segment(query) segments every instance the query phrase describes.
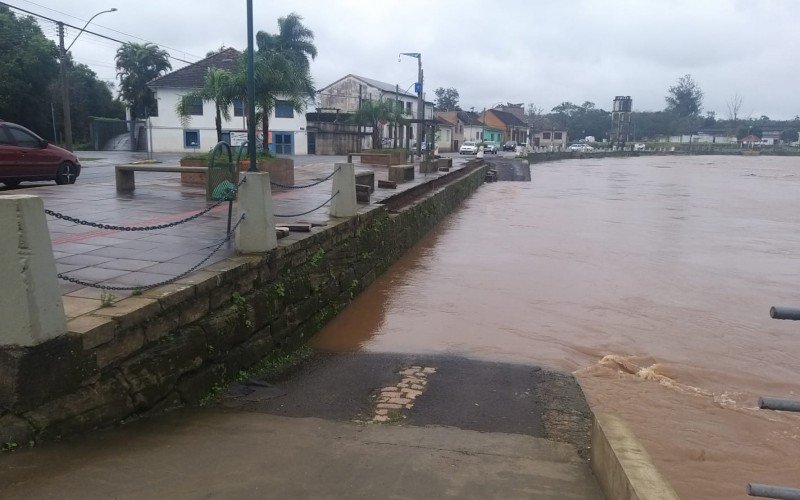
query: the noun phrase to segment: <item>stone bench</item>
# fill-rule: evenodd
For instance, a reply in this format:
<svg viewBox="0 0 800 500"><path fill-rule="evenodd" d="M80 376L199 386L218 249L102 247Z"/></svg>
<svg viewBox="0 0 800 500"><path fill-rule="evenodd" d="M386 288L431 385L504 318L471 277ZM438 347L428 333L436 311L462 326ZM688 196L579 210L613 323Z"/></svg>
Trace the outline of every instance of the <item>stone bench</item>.
<svg viewBox="0 0 800 500"><path fill-rule="evenodd" d="M396 165L388 167L388 180L398 183L409 181L414 179L415 176L414 165Z"/></svg>
<svg viewBox="0 0 800 500"><path fill-rule="evenodd" d="M370 171L364 171L360 172L355 172L355 181L357 185L365 185L369 186L371 192L373 192L375 188L375 176L374 172Z"/></svg>
<svg viewBox="0 0 800 500"><path fill-rule="evenodd" d="M135 190L135 181L134 172L138 171L143 172L168 172L191 173L207 173L207 167L190 167L170 166L146 164L139 165L133 164L115 165L116 192L131 192Z"/></svg>
<svg viewBox="0 0 800 500"><path fill-rule="evenodd" d="M392 155L391 154L377 153L351 153L347 155L347 163L352 163L352 158L356 156L360 158L365 156L370 157L374 157L380 159L384 159L387 161L380 161L376 164L384 165L388 165ZM362 161L363 164L363 158Z"/></svg>

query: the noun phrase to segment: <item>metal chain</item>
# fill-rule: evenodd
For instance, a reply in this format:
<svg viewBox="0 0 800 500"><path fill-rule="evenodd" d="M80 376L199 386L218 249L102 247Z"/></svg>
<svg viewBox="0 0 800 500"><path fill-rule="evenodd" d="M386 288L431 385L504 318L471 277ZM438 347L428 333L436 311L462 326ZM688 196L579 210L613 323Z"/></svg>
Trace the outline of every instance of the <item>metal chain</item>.
<svg viewBox="0 0 800 500"><path fill-rule="evenodd" d="M284 217L282 218L296 217L309 214L321 208L332 200L336 196L340 193L337 190L330 198L320 205L308 211L302 213L294 214L288 214L284 215L280 214L274 214L275 217Z"/></svg>
<svg viewBox="0 0 800 500"><path fill-rule="evenodd" d="M158 225L148 226L122 226L92 222L67 215L47 209L44 210L46 214L56 218L77 224L109 230L122 231L150 231L174 227L201 217L220 205L225 202L230 201L231 197L237 192L242 183L246 182L246 177L243 177L241 181L232 189L228 191L223 199L218 201L205 209L192 215L180 220Z"/></svg>
<svg viewBox="0 0 800 500"><path fill-rule="evenodd" d="M235 232L238 227L245 218L245 214L242 214L239 219L225 237L211 252L211 253L198 263L182 273L172 278L159 282L148 285L141 286L119 286L105 285L98 283L92 283L68 276L62 273L58 273L57 277L61 279L78 285L107 290L121 291L130 290L145 290L172 283L190 274L204 264L228 241Z"/></svg>
<svg viewBox="0 0 800 500"><path fill-rule="evenodd" d="M270 182L271 185L276 186L281 188L292 189L301 189L315 186L320 184L328 180L332 177L339 171L341 170L341 167L337 167L330 175L318 181L309 184L303 185L287 185L276 182Z"/></svg>

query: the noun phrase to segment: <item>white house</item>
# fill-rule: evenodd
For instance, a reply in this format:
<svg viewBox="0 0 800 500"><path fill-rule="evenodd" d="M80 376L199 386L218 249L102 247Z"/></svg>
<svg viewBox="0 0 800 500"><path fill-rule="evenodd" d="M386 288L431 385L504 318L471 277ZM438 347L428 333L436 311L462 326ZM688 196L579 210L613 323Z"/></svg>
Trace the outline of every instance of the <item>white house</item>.
<svg viewBox="0 0 800 500"><path fill-rule="evenodd" d="M206 74L211 67L232 70L237 66L241 54L235 49L229 48L195 63L157 78L147 84L154 93L157 101L157 112L151 117L152 137L152 151L157 152L180 152L209 151L217 142L214 102L197 101L190 111L191 115L184 126L175 108L181 96L193 90L201 89ZM275 154L298 155L307 154L306 120L305 113L297 113L287 102L278 100L269 118L270 150ZM238 100L230 110L230 120L222 119L223 140L234 143L247 130L243 103ZM230 132L240 132L232 137ZM259 137L263 131L258 130Z"/></svg>
<svg viewBox="0 0 800 500"><path fill-rule="evenodd" d="M318 90L318 109L324 112L353 113L359 109L359 104L364 100L395 100L400 102L407 117L417 118L418 97L395 84L387 83L353 74L349 74ZM410 143L418 137L417 124L413 124L409 127L403 127L401 134L405 138L404 142ZM433 102L424 101L424 119L434 119ZM393 137L391 127L387 124L382 132L382 137Z"/></svg>

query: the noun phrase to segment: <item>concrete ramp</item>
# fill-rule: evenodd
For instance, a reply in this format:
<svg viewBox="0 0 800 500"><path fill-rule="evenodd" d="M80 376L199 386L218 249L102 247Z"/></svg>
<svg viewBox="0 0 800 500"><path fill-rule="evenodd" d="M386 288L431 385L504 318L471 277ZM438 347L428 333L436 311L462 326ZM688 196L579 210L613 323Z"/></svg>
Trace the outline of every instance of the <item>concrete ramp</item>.
<svg viewBox="0 0 800 500"><path fill-rule="evenodd" d="M190 414L184 410L153 421L140 422L123 433L122 429L32 451L17 452L0 460L0 481L4 498L139 498L394 498L399 499L444 498L479 499L493 498L582 499L603 498L586 462L578 457L572 446L529 436L464 430L451 428L363 425L312 418L291 418L259 413L196 410Z"/></svg>

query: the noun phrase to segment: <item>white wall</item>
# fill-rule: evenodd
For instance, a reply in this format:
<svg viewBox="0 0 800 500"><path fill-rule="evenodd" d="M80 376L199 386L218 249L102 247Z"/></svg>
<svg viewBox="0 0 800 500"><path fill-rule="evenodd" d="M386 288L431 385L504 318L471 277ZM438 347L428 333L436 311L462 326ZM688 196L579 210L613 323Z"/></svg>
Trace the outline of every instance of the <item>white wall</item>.
<svg viewBox="0 0 800 500"><path fill-rule="evenodd" d="M209 151L217 142L214 106L212 102L203 102L203 115L194 115L190 117L185 126L181 123L181 119L175 111L176 105L181 95L187 93L190 89L172 89L160 88L155 90L155 94L158 101L158 116L151 117L153 152L182 152ZM294 136L294 154L301 155L307 154L307 138L305 113L295 111L293 118L275 118L273 109L269 122L270 131L292 132ZM245 118L233 116L233 110L231 106L230 113L231 120L222 120L222 131L239 130L246 130ZM184 147L184 130L199 130L200 144L196 147Z"/></svg>

